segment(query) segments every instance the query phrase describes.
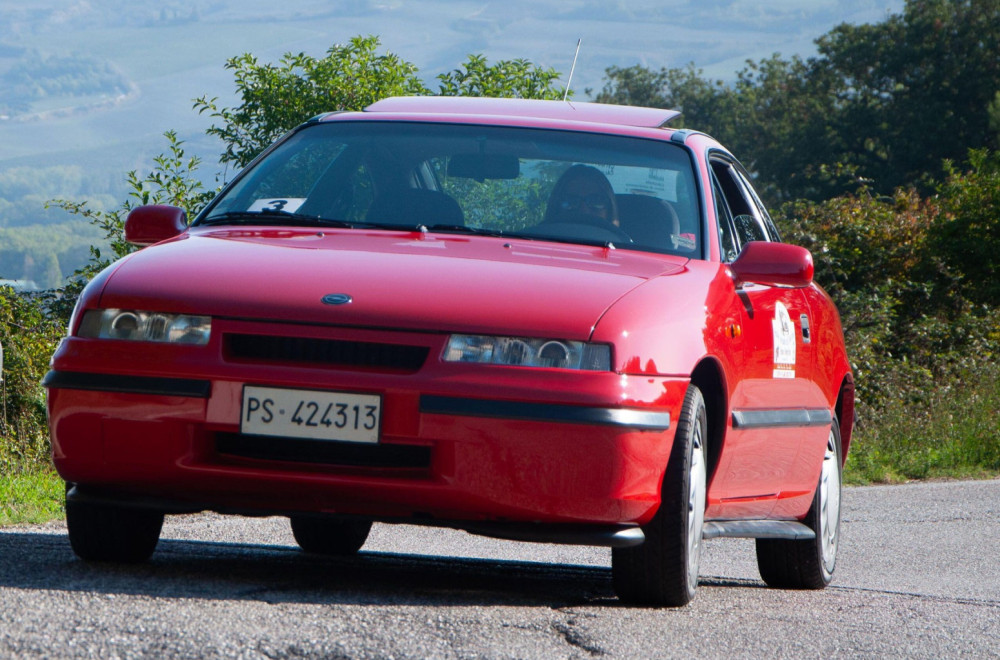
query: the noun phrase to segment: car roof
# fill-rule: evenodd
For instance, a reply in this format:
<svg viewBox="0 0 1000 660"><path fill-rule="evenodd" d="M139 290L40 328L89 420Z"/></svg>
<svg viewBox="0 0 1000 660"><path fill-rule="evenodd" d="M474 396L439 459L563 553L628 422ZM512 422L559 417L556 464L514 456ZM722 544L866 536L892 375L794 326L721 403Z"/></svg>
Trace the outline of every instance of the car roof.
<svg viewBox="0 0 1000 660"><path fill-rule="evenodd" d="M517 118L538 118L646 128L661 128L682 113L675 110L572 101L470 97L411 96L407 97L390 97L367 106L364 111L370 113L395 113L413 115L455 116L484 115Z"/></svg>

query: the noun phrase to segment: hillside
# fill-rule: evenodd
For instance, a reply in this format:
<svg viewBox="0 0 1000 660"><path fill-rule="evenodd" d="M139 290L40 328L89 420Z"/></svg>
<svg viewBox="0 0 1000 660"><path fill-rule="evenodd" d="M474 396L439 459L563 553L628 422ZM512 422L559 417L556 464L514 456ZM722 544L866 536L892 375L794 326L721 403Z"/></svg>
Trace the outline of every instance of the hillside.
<svg viewBox="0 0 1000 660"><path fill-rule="evenodd" d="M95 199L99 209L122 196L121 176L129 169L145 170L164 146L163 131L176 128L188 151L213 164L219 145L202 134L210 121L192 111L192 99L207 93L223 98L232 93L232 78L223 66L228 57L249 51L265 62L290 51L317 54L358 34L378 34L385 48L416 64L432 87L436 74L456 68L470 53L482 53L492 60L522 58L569 73L578 37L583 43L572 86L578 98L587 98L586 89L601 89L604 69L612 65L682 66L692 62L710 76L731 79L747 58L813 53L813 40L840 22L876 22L903 8L903 0L780 0L763 5L747 0L648 0L611 3L594 0L571 2L511 0L506 2L367 0L306 0L287 6L261 0L123 1L38 0L31 5L3 0L0 9L0 229L68 221L63 213L41 207L46 198ZM31 279L30 273L13 272L25 259L0 260L0 278ZM77 264L59 262L58 272L69 274Z"/></svg>

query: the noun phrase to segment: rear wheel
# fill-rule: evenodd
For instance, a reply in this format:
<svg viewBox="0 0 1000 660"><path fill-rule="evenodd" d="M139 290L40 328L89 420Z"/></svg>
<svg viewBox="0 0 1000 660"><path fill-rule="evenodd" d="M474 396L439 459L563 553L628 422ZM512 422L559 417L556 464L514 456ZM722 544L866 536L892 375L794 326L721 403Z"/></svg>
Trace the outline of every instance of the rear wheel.
<svg viewBox="0 0 1000 660"><path fill-rule="evenodd" d="M805 540L757 539L756 544L758 566L762 578L770 587L792 589L822 589L830 583L835 567L840 535L841 473L841 448L839 428L836 417L834 418L827 444L820 477L811 507L804 521L816 534L814 539Z"/></svg>
<svg viewBox="0 0 1000 660"><path fill-rule="evenodd" d="M74 553L83 560L128 563L144 562L151 556L156 547L164 519L162 512L94 503L66 500L66 517L69 539Z"/></svg>
<svg viewBox="0 0 1000 660"><path fill-rule="evenodd" d="M364 545L372 525L371 521L363 520L343 520L314 517L291 517L290 521L293 534L298 545L306 552L317 554L343 556L355 554Z"/></svg>
<svg viewBox="0 0 1000 660"><path fill-rule="evenodd" d="M688 388L678 421L675 439L661 489L661 504L655 516L643 529L646 539L642 545L630 548L615 548L612 552L612 571L615 590L621 600L636 603L675 606L685 606L693 597L697 586L706 499L707 472L705 442L707 435L707 413L702 393L693 385Z"/></svg>

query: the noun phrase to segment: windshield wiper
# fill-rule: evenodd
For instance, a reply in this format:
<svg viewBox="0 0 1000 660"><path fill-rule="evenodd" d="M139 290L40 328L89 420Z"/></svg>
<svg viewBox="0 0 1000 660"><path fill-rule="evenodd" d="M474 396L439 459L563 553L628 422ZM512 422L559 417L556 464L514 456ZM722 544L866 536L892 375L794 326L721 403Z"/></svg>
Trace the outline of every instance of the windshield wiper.
<svg viewBox="0 0 1000 660"><path fill-rule="evenodd" d="M200 222L198 226L228 224L265 224L274 220L286 220L297 226L317 226L347 228L355 228L354 224L341 220L324 218L315 216L271 210L263 210L261 211L245 211L227 212L211 216Z"/></svg>
<svg viewBox="0 0 1000 660"><path fill-rule="evenodd" d="M374 229L395 231L408 232L427 232L427 227L421 224L412 225L410 224L401 224L382 222L359 222L354 224L354 227L365 229Z"/></svg>
<svg viewBox="0 0 1000 660"><path fill-rule="evenodd" d="M445 224L435 224L427 227L427 231L452 232L497 237L503 237L516 236L516 234L505 233L501 230L472 227L463 225Z"/></svg>
<svg viewBox="0 0 1000 660"><path fill-rule="evenodd" d="M425 228L429 231L452 232L497 237L533 240L540 240L573 243L609 249L616 249L614 242L610 240L579 238L569 238L537 234L502 231L504 230L472 227L463 225L441 224L434 224Z"/></svg>

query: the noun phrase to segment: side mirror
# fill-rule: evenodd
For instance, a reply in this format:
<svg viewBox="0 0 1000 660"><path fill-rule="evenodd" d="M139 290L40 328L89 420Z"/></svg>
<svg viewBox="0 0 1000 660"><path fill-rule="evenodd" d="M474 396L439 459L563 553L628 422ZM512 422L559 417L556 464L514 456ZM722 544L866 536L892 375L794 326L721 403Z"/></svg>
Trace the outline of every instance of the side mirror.
<svg viewBox="0 0 1000 660"><path fill-rule="evenodd" d="M813 282L814 267L811 253L803 247L782 243L759 241L753 241L746 244L738 256L730 265L731 270L738 285L744 283L755 283L775 286L806 287Z"/></svg>
<svg viewBox="0 0 1000 660"><path fill-rule="evenodd" d="M125 227L125 240L131 244L146 246L175 237L187 229L186 215L185 211L177 207L164 205L148 205L134 208L126 218Z"/></svg>

